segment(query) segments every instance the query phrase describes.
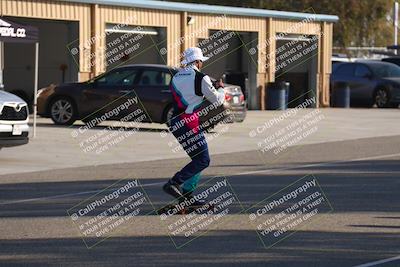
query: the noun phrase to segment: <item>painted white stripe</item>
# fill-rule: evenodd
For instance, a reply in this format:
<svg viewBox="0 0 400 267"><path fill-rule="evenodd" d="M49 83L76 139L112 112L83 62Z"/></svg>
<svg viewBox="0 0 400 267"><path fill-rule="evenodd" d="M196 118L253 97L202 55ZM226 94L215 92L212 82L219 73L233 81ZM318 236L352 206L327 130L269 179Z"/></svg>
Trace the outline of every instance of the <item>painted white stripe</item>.
<svg viewBox="0 0 400 267"><path fill-rule="evenodd" d="M254 171L243 172L231 175L229 176L236 176L252 174L263 173L269 173L273 172L290 170L307 168L319 166L323 166L336 165L336 164L352 162L363 161L377 159L388 158L400 156L400 152L396 154L391 154L383 155L368 157L354 159L339 161L326 162L322 163L308 164L300 166L296 166L284 168L274 169L266 169Z"/></svg>
<svg viewBox="0 0 400 267"><path fill-rule="evenodd" d="M359 265L355 266L352 267L367 267L379 265L385 263L394 261L399 260L400 260L400 256L395 256L397 257L394 257L386 259L376 261L372 262Z"/></svg>
<svg viewBox="0 0 400 267"><path fill-rule="evenodd" d="M243 172L229 175L230 176L237 176L253 174L262 173L267 173L287 171L288 170L301 169L319 166L324 166L335 165L335 164L351 162L378 159L400 156L400 152L396 154L391 154L375 156L362 158L352 159L344 161L336 161L321 163L312 164L308 164L300 166L296 166L283 168L273 169L266 169L254 171ZM0 203L0 205L5 205L30 202L38 201L68 197L88 194L97 193L103 190L93 190L91 191L86 191L74 193L64 194L44 197L27 199L12 201L4 202ZM141 186L144 187L158 186L163 184L166 182L159 182L157 183L142 184ZM356 173L362 173L361 171Z"/></svg>

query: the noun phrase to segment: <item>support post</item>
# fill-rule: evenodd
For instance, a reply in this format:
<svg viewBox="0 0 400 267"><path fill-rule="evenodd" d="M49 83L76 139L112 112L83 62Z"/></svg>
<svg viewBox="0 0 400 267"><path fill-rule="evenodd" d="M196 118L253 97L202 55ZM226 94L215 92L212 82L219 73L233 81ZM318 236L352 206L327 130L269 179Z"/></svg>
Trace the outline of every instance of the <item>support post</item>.
<svg viewBox="0 0 400 267"><path fill-rule="evenodd" d="M37 114L37 101L38 83L38 73L39 55L39 45L38 41L35 45L35 70L34 89L34 108L33 127L33 138L37 137L36 136L36 132Z"/></svg>

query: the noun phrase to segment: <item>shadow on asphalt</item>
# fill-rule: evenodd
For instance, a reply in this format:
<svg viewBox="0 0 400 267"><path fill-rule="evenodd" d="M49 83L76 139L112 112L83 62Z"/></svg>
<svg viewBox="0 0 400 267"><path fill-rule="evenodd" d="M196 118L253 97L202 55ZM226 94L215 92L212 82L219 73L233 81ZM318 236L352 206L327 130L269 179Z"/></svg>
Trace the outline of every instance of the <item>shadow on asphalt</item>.
<svg viewBox="0 0 400 267"><path fill-rule="evenodd" d="M289 238L269 249L265 249L253 231L219 231L210 233L177 250L167 236L126 237L113 237L88 250L80 238L29 239L23 240L1 240L2 248L0 252L2 266L57 266L202 266L281 266L289 267L296 266L307 267L314 266L323 267L352 266L371 261L392 257L398 253L398 240L393 234L351 233L306 231L296 233Z"/></svg>
<svg viewBox="0 0 400 267"><path fill-rule="evenodd" d="M397 173L391 173L390 171L400 171L400 166L396 160L381 160L379 161L363 161L322 167L308 168L296 174L251 174L230 176L226 173L227 180L246 209L272 195L307 174L314 174L333 207L333 212L400 212L399 202L400 198L398 191L400 183ZM118 181L113 179L106 180L93 180L79 181L0 184L0 217L35 217L66 216L66 211L77 204ZM173 200L160 189L167 178L157 179L147 177L140 181L154 206L158 208ZM153 210L152 205L148 205L144 208L149 212ZM203 177L201 181L206 181L209 177ZM379 172L379 170L386 170L386 172ZM375 171L369 174L368 170ZM28 199L45 198L37 200Z"/></svg>

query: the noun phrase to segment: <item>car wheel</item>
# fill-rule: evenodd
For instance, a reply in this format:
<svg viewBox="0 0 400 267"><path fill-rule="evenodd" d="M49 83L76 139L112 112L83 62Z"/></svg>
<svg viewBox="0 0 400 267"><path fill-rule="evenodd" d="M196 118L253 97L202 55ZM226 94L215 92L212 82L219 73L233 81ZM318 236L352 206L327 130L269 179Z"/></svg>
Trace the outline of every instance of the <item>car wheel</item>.
<svg viewBox="0 0 400 267"><path fill-rule="evenodd" d="M50 116L54 123L58 125L71 125L75 122L76 118L76 109L74 104L72 100L68 98L64 97L63 97L55 99L51 102L50 107Z"/></svg>
<svg viewBox="0 0 400 267"><path fill-rule="evenodd" d="M383 108L390 107L390 95L387 89L385 88L378 88L375 93L374 96L374 101L378 108Z"/></svg>
<svg viewBox="0 0 400 267"><path fill-rule="evenodd" d="M174 116L174 107L172 106L168 106L165 111L164 114L165 114L164 117L164 121L167 125L169 128L171 125L171 121Z"/></svg>

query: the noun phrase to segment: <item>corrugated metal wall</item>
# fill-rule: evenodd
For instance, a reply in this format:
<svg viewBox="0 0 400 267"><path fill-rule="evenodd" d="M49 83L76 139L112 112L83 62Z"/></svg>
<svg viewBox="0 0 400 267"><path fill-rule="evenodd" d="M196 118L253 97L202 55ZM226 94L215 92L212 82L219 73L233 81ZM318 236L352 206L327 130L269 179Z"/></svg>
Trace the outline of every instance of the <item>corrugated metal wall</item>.
<svg viewBox="0 0 400 267"><path fill-rule="evenodd" d="M273 30L278 33L285 33L306 34L311 34L319 32L320 28L320 23L312 21L311 22L303 21L296 21L280 20L274 19L273 22Z"/></svg>
<svg viewBox="0 0 400 267"><path fill-rule="evenodd" d="M270 26L268 28L268 38L272 40L274 36L279 33L295 34L318 35L318 44L317 79L317 86L316 95L317 93L318 106L329 106L329 81L331 70L332 37L333 33L333 24L331 23L310 21L291 21L271 19L269 21ZM269 67L267 70L267 81L274 81L275 73L274 74L275 66L275 59L271 57L275 55L276 43L270 41L269 52L271 55Z"/></svg>
<svg viewBox="0 0 400 267"><path fill-rule="evenodd" d="M259 45L265 42L266 34L266 26L265 19L261 18L257 18L238 16L233 16L211 15L194 13L187 15L194 18L195 22L193 25L187 25L187 36L190 36L185 44L185 47L195 46L197 42L197 38L209 38L209 29L218 30L224 29L232 31L254 32L258 33L258 41ZM257 58L262 59L258 61L258 72L265 72L265 62L261 49Z"/></svg>
<svg viewBox="0 0 400 267"><path fill-rule="evenodd" d="M332 23L320 22L310 22L301 24L297 21L290 21L267 18L259 18L236 16L226 16L213 26L213 22L222 16L205 14L143 9L123 7L94 5L47 0L0 0L0 15L8 16L77 21L79 22L79 34L81 51L79 61L80 79L84 80L89 77L89 73L96 74L103 72L105 68L105 63L101 61L91 68L90 55L94 51L105 51L105 40L104 33L106 22L115 24L126 23L128 19L135 18L133 25L139 26L167 27L168 54L166 63L170 65L179 65L181 49L195 45L198 38L207 38L210 29L218 30L223 29L235 31L258 32L258 58L257 67L258 71L257 78L259 88L261 91L266 82L274 80L275 59L274 54L275 42L268 42L278 33L314 34L318 33L321 37L319 43L318 74L318 88L320 104L324 106L329 105L329 75L331 71ZM86 41L90 40L92 34L102 36L93 46L84 45ZM195 23L191 25L186 25L186 15L195 18ZM181 46L183 32L187 37ZM267 62L268 53L270 57ZM261 98L265 97L261 93Z"/></svg>
<svg viewBox="0 0 400 267"><path fill-rule="evenodd" d="M130 22L129 24L136 26L167 27L167 43L171 43L174 42L180 38L180 12L174 12L158 10L150 10L133 8L102 6L100 5L98 14L99 16L96 20L96 34L100 34L104 33L106 23L112 23L117 24ZM174 65L178 64L179 60L180 47L179 46L175 49L168 49L167 58L167 62L164 64ZM98 47L98 48L103 50L105 46L105 39L103 38ZM98 70L95 72L101 72L105 70L104 63L103 61L103 65L98 66Z"/></svg>
<svg viewBox="0 0 400 267"><path fill-rule="evenodd" d="M90 39L90 5L80 4L72 4L67 2L35 0L0 0L0 15L4 16L27 17L31 18L52 19L58 20L79 21L79 40ZM91 50L87 50L80 54L79 63L79 68L81 73L88 73L91 71L87 54Z"/></svg>

